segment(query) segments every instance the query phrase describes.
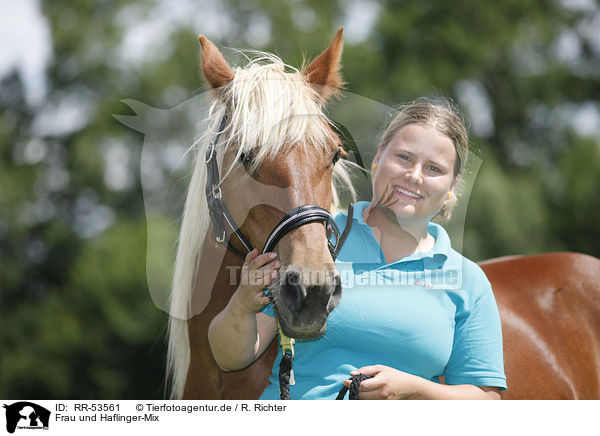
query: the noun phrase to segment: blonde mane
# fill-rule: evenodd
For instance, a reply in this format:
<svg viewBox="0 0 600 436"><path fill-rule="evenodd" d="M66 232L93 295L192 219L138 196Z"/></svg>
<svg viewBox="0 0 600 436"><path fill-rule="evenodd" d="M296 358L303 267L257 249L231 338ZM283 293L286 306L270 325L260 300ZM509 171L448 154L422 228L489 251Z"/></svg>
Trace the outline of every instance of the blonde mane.
<svg viewBox="0 0 600 436"><path fill-rule="evenodd" d="M210 221L205 193L206 174L204 160L205 151L214 136L225 106L229 109L229 118L218 145L217 160L221 166L225 150L231 142L236 145L238 155L253 149L253 172L265 159L275 156L284 145L299 144L308 152L310 147L331 147L332 131L326 126L332 122L323 114L324 101L310 85L305 75L292 67L286 65L276 56L261 52L258 57L253 60L244 68L236 68L234 78L229 84L218 90L219 98L212 105L209 114L209 129L191 148L194 158L194 168L185 204L172 283L168 335L167 377L170 381L172 398L182 398L190 360L190 350L187 320L192 317L191 302L197 268L204 240L209 230ZM332 187L333 207L339 207L339 198L336 186L342 187L355 197L349 173L348 162L341 160L335 165ZM232 169L221 170L223 181Z"/></svg>

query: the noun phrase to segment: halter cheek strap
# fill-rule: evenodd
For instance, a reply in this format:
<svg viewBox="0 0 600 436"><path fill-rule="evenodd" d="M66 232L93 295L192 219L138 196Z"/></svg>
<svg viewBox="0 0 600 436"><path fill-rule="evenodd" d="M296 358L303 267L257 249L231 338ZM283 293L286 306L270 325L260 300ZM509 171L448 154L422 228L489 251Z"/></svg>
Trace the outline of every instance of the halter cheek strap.
<svg viewBox="0 0 600 436"><path fill-rule="evenodd" d="M217 128L217 132L207 149L205 155L205 163L207 167L207 178L205 190L209 212L215 235L216 241L219 243L227 246L229 250L245 259L246 254L232 246L227 236L226 225L235 234L248 252L252 251L252 246L241 232L240 232L223 201L217 159L216 145L221 134L225 128L227 120L227 114L225 110Z"/></svg>

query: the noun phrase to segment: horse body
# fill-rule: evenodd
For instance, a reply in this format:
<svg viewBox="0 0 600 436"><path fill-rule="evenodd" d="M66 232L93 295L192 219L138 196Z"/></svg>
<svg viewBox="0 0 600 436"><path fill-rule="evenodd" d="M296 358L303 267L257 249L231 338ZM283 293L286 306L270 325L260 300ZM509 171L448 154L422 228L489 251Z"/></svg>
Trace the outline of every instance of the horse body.
<svg viewBox="0 0 600 436"><path fill-rule="evenodd" d="M590 256L574 253L550 253L537 255L494 259L480 263L492 285L499 309L503 331L504 357L508 388L502 395L502 399L600 399L600 260Z"/></svg>

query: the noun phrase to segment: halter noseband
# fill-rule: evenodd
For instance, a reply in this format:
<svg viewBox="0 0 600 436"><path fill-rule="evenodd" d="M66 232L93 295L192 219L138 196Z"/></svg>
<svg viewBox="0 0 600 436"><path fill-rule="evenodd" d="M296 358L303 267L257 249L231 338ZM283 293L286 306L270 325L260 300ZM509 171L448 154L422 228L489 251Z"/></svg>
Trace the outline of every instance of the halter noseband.
<svg viewBox="0 0 600 436"><path fill-rule="evenodd" d="M236 225L223 200L216 156L216 148L220 135L224 131L227 120L226 110L222 116L216 133L205 153L205 163L207 167L207 178L205 191L210 215L217 242L225 246L231 251L243 258L254 248ZM321 222L325 224L329 250L334 260L339 252L343 241L340 237L340 230L330 212L316 205L309 204L297 207L288 212L278 223L268 236L261 253L272 251L278 242L288 233L298 227L315 222ZM228 239L226 226L237 236L248 253L244 253L232 245Z"/></svg>

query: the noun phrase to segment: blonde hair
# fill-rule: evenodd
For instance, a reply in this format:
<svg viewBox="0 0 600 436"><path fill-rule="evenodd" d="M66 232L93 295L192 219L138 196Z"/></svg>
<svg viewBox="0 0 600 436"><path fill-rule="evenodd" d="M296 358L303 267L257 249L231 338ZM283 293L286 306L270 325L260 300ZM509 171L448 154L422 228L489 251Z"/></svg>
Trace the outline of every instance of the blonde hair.
<svg viewBox="0 0 600 436"><path fill-rule="evenodd" d="M389 143L402 128L408 125L419 123L433 128L450 139L454 145L457 157L454 167L454 180L459 179L468 159L469 147L467 130L461 113L449 100L441 98L434 100L427 98L420 98L398 107L399 112L392 120L382 135L381 143L383 148ZM450 219L453 208L457 201L457 195L451 195L443 204L438 214L433 219L437 221L446 221Z"/></svg>

